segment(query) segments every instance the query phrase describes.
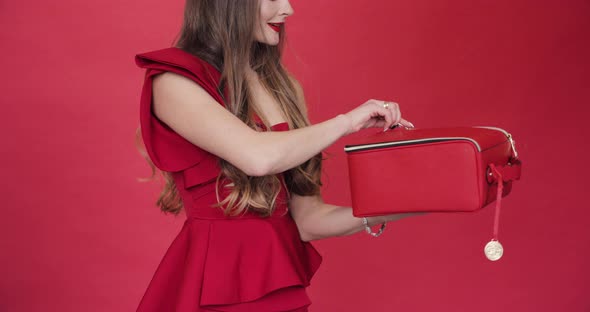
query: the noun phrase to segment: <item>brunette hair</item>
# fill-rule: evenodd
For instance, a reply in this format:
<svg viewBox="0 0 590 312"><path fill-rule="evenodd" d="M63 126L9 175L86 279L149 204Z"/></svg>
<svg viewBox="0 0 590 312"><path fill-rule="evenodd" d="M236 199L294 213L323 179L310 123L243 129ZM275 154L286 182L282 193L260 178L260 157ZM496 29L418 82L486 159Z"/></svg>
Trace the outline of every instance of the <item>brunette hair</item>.
<svg viewBox="0 0 590 312"><path fill-rule="evenodd" d="M253 111L262 118L263 123L270 129L268 122L256 109L252 102L252 96L249 92L245 69L249 66L257 73L263 86L279 104L282 113L291 129L302 128L310 125L303 95L295 78L286 70L281 61L285 38L284 26L280 28L280 45L272 46L257 42L254 37L254 29L258 26L259 8L259 0L186 0L183 24L175 46L202 59L217 68L222 73L219 89L221 95L228 95L224 100L226 108L253 129L257 129L253 116ZM216 182L218 206L223 208L226 215L237 215L250 209L266 216L272 214L280 187L280 179L275 175L257 176L249 176L225 160L218 158L221 171ZM283 173L288 191L303 196L319 194L321 185L321 170L322 154L319 153L302 164ZM161 172L167 182L156 204L166 213L178 214L183 207L182 202L171 174L167 172ZM219 201L219 182L222 177L230 180L231 193L223 200ZM146 157L152 169L152 178L156 170L150 159ZM140 141L140 130L138 136Z"/></svg>

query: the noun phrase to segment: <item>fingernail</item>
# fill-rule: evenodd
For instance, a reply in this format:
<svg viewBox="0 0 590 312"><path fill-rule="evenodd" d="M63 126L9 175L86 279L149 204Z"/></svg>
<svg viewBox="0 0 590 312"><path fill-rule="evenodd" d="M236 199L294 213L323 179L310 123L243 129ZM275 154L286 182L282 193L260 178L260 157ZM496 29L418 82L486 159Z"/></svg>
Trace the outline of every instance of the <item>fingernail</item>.
<svg viewBox="0 0 590 312"><path fill-rule="evenodd" d="M410 122L408 122L411 126L412 128L416 127Z"/></svg>

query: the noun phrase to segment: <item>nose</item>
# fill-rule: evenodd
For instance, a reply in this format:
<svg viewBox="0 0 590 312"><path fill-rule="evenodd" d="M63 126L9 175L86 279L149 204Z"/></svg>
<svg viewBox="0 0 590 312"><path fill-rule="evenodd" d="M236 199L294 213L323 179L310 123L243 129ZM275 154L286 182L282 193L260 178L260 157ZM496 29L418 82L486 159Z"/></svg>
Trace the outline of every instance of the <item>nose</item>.
<svg viewBox="0 0 590 312"><path fill-rule="evenodd" d="M286 0L281 10L281 15L288 16L290 16L294 14L294 11L291 5L290 4L289 0Z"/></svg>

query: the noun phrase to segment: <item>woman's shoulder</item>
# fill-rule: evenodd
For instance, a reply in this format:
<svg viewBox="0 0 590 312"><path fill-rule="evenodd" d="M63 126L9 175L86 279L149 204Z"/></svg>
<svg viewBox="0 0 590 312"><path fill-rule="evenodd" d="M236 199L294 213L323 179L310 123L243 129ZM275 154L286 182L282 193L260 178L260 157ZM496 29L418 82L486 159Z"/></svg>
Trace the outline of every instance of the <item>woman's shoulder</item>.
<svg viewBox="0 0 590 312"><path fill-rule="evenodd" d="M168 72L180 75L191 80L202 88L218 102L222 104L224 96L219 89L221 80L221 73L213 65L193 54L177 47L169 47L167 48L159 49L136 54L135 61L138 67L146 69L146 84L152 84L153 78L161 74Z"/></svg>
<svg viewBox="0 0 590 312"><path fill-rule="evenodd" d="M146 69L145 79L140 102L140 122L142 138L148 154L153 163L161 170L172 172L182 171L201 162L211 155L199 147L193 144L177 133L154 114L154 79L160 75L169 72L186 77L201 87L216 101L223 105L223 99L218 89L220 74L216 69L196 56L177 48L173 47L136 54L135 61L139 67Z"/></svg>
<svg viewBox="0 0 590 312"><path fill-rule="evenodd" d="M218 69L198 56L183 50L177 47L170 47L139 53L135 55L135 62L138 67L146 69L153 69L166 70L171 68L186 72L203 79L205 78L214 80L215 82L219 82L221 75Z"/></svg>

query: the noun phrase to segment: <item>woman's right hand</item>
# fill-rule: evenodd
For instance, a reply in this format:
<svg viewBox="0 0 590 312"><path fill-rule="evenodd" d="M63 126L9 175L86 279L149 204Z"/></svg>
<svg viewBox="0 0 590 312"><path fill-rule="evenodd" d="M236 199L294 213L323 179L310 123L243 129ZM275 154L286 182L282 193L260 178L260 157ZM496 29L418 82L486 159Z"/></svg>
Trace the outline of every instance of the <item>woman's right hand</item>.
<svg viewBox="0 0 590 312"><path fill-rule="evenodd" d="M401 117L401 112L398 103L371 99L358 107L343 115L350 119L351 127L345 135L353 133L366 128L383 128L385 131L391 127L400 124L405 127L410 128L415 127L412 123L402 118Z"/></svg>

